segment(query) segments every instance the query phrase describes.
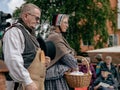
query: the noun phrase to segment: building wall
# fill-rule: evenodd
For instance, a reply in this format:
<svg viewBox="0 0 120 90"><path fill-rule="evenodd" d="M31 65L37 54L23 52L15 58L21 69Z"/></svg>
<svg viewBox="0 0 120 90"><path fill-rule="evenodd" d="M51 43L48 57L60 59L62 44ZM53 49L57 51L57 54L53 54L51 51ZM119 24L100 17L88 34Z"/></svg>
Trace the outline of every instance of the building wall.
<svg viewBox="0 0 120 90"><path fill-rule="evenodd" d="M92 46L86 46L82 44L82 41L79 42L81 42L80 49L81 47L81 52L84 52L89 50L93 50L95 48ZM112 25L110 21L107 21L106 26L107 24L108 34L114 34L113 30L112 29ZM117 4L117 0L110 0L110 4L112 9L114 10L116 8ZM118 45L120 45L120 30L117 30L116 34L118 34L119 38ZM98 38L97 34L95 37L94 35L94 40L97 40ZM106 44L103 46L108 47L108 45ZM116 21L117 23L117 20Z"/></svg>
<svg viewBox="0 0 120 90"><path fill-rule="evenodd" d="M112 58L112 63L118 65L119 67L120 61L120 53L118 52L88 52L91 59L92 64L93 63L97 63L96 59L95 58L96 55L98 54L102 54L103 58L103 60L104 60L106 56L111 56ZM110 34L114 34L114 33L111 27L112 27L112 25L110 21L107 21L107 26L109 35ZM117 5L117 0L110 0L112 10L113 8L114 10ZM119 40L118 41L118 45L120 45L120 30L118 29L116 33L118 36ZM117 68L120 70L120 67ZM117 23L117 20L116 21Z"/></svg>

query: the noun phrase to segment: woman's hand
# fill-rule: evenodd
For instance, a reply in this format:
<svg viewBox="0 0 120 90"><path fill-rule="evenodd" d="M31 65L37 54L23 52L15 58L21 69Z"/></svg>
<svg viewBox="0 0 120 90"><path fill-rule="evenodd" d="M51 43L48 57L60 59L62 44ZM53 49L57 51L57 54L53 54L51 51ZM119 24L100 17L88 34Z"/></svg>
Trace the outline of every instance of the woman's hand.
<svg viewBox="0 0 120 90"><path fill-rule="evenodd" d="M69 68L67 72L70 72L79 71L79 68L70 68L70 70Z"/></svg>

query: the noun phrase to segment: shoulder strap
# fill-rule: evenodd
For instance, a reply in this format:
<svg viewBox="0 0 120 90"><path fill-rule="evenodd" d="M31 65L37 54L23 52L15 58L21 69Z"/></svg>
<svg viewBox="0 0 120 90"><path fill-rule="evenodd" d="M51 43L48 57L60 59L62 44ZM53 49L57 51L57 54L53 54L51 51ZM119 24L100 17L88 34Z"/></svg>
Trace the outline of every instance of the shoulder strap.
<svg viewBox="0 0 120 90"><path fill-rule="evenodd" d="M4 33L2 38L2 40L6 32L12 28L12 27L16 27L21 30L23 30L25 28L21 25L17 25L17 23L15 23L11 25ZM37 41L34 36L33 36L29 34L28 34L33 43L36 47L39 47L39 43L38 45ZM26 33L28 32L24 30Z"/></svg>
<svg viewBox="0 0 120 90"><path fill-rule="evenodd" d="M3 35L1 40L2 40L6 32L12 28L13 26L14 28L16 23L13 24L4 31Z"/></svg>

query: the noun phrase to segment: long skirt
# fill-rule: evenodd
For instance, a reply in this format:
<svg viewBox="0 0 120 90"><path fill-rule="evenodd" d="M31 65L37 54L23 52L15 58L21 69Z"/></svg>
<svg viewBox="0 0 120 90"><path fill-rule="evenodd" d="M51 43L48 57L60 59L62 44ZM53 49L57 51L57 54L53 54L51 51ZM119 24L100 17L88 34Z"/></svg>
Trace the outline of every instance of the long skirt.
<svg viewBox="0 0 120 90"><path fill-rule="evenodd" d="M74 90L74 89L69 87L64 77L61 77L61 78L53 80L45 80L45 90Z"/></svg>
<svg viewBox="0 0 120 90"><path fill-rule="evenodd" d="M70 88L67 82L66 81L65 76L64 78L64 73L70 69L70 67L75 68L77 67L76 61L75 63L73 59L70 55L65 55L65 56L60 59L62 60L60 60L52 66L46 70L45 86L45 90L75 90L71 88Z"/></svg>

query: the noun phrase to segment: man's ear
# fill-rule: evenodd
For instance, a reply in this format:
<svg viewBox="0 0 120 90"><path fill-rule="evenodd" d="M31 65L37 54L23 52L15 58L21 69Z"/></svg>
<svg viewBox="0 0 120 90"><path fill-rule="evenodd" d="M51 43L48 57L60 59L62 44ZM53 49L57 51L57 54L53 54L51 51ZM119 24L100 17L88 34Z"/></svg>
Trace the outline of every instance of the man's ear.
<svg viewBox="0 0 120 90"><path fill-rule="evenodd" d="M26 20L28 16L28 15L29 14L26 13L22 14L21 18L22 17Z"/></svg>

